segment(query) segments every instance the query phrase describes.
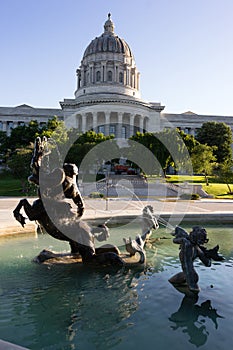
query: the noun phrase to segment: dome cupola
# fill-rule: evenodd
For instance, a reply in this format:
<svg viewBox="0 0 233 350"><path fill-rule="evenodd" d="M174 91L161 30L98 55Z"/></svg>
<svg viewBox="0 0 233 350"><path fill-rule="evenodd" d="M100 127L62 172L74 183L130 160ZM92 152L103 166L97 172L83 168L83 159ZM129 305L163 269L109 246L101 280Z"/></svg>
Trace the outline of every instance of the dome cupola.
<svg viewBox="0 0 233 350"><path fill-rule="evenodd" d="M84 52L80 67L77 70L78 83L77 81L77 89L75 93L76 98L85 94L111 93L118 94L122 94L138 98L140 97L139 86L139 76L140 74L137 70L133 55L129 46L124 39L118 37L114 31L114 25L109 12L108 18L104 24L104 32L99 36L92 40Z"/></svg>
<svg viewBox="0 0 233 350"><path fill-rule="evenodd" d="M108 20L105 23L104 27L105 31L104 34L114 34L114 24L111 19L111 15L109 12L108 16Z"/></svg>

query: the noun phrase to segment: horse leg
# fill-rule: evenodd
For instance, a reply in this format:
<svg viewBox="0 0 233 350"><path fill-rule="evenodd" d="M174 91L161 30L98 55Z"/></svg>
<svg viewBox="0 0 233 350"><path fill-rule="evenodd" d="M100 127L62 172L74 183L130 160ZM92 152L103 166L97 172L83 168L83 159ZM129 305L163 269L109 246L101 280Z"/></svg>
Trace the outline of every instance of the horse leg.
<svg viewBox="0 0 233 350"><path fill-rule="evenodd" d="M30 221L37 220L38 218L38 213L37 206L33 205L30 204L27 199L21 199L13 212L15 219L20 222L20 223L24 228L26 218L20 213L20 211L23 207L26 214ZM38 201L39 201L38 199L35 203Z"/></svg>
<svg viewBox="0 0 233 350"><path fill-rule="evenodd" d="M79 254L79 244L77 242L70 240L69 243L71 250L71 254Z"/></svg>
<svg viewBox="0 0 233 350"><path fill-rule="evenodd" d="M20 223L24 228L25 223L25 219L26 219L20 212L21 208L24 207L25 201L28 201L25 199L21 199L23 200L20 200L18 204L15 209L14 208L13 214L16 220L20 222Z"/></svg>

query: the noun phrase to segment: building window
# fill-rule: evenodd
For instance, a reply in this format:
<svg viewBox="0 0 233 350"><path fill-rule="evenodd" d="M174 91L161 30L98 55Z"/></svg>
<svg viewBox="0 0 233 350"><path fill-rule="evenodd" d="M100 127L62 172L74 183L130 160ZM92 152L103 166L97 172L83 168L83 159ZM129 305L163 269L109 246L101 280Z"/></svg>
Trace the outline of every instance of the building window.
<svg viewBox="0 0 233 350"><path fill-rule="evenodd" d="M3 124L0 120L0 130L3 130Z"/></svg>
<svg viewBox="0 0 233 350"><path fill-rule="evenodd" d="M126 139L126 126L122 126L121 137L124 139Z"/></svg>
<svg viewBox="0 0 233 350"><path fill-rule="evenodd" d="M108 71L107 75L107 79L108 81L112 81L112 71Z"/></svg>
<svg viewBox="0 0 233 350"><path fill-rule="evenodd" d="M102 133L105 134L105 126L103 125L99 126L98 127L98 133Z"/></svg>
<svg viewBox="0 0 233 350"><path fill-rule="evenodd" d="M119 74L119 82L122 83L123 83L123 73L121 71Z"/></svg>
<svg viewBox="0 0 233 350"><path fill-rule="evenodd" d="M114 125L110 125L109 130L110 135L115 135L116 133L116 126Z"/></svg>
<svg viewBox="0 0 233 350"><path fill-rule="evenodd" d="M98 71L96 73L96 81L99 82L100 82L101 78L101 73L102 72Z"/></svg>

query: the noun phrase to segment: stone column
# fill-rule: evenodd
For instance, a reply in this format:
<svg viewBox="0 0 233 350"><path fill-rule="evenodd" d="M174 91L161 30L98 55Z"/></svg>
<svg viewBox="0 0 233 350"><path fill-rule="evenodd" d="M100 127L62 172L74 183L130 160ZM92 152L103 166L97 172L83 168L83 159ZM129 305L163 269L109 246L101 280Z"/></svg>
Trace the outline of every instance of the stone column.
<svg viewBox="0 0 233 350"><path fill-rule="evenodd" d="M134 134L134 116L131 112L130 116L130 120L129 133L129 137L133 136Z"/></svg>
<svg viewBox="0 0 233 350"><path fill-rule="evenodd" d="M90 64L89 67L89 83L92 84L93 82L93 64Z"/></svg>
<svg viewBox="0 0 233 350"><path fill-rule="evenodd" d="M87 114L83 115L82 116L82 133L85 133L86 131L86 122Z"/></svg>
<svg viewBox="0 0 233 350"><path fill-rule="evenodd" d="M105 115L105 135L107 136L109 135L110 125L110 112L106 112Z"/></svg>
<svg viewBox="0 0 233 350"><path fill-rule="evenodd" d="M114 82L118 83L119 81L119 75L118 77L119 73L118 72L119 68L118 70L118 65L115 64L114 67Z"/></svg>
<svg viewBox="0 0 233 350"><path fill-rule="evenodd" d="M143 116L140 116L139 123L139 130L142 134L143 132L143 118L144 120Z"/></svg>
<svg viewBox="0 0 233 350"><path fill-rule="evenodd" d="M116 137L118 138L122 138L122 124L123 116L123 112L118 112L118 119L117 124Z"/></svg>
<svg viewBox="0 0 233 350"><path fill-rule="evenodd" d="M77 89L79 89L81 84L81 73L80 69L78 69L76 70L77 78Z"/></svg>
<svg viewBox="0 0 233 350"><path fill-rule="evenodd" d="M8 122L4 121L2 123L2 131L5 131L6 133L7 129L7 123Z"/></svg>
<svg viewBox="0 0 233 350"><path fill-rule="evenodd" d="M137 90L139 90L139 82L140 74L141 73L137 72L137 83L136 87L137 85Z"/></svg>
<svg viewBox="0 0 233 350"><path fill-rule="evenodd" d="M106 62L104 61L105 62L101 62L101 82L105 82L107 80L106 73Z"/></svg>
<svg viewBox="0 0 233 350"><path fill-rule="evenodd" d="M84 85L84 70L85 69L81 68L81 76L80 87L83 87Z"/></svg>
<svg viewBox="0 0 233 350"><path fill-rule="evenodd" d="M92 127L94 131L98 132L97 131L97 112L92 112L93 118L93 127Z"/></svg>
<svg viewBox="0 0 233 350"><path fill-rule="evenodd" d="M81 116L81 114L77 114L75 118L75 128L79 130L81 132L80 122Z"/></svg>

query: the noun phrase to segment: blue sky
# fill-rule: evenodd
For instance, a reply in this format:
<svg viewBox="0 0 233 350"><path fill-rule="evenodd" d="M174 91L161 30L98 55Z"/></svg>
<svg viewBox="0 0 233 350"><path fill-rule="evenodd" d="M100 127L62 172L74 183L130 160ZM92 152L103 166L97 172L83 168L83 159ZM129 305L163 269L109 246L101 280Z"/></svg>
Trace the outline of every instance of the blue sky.
<svg viewBox="0 0 233 350"><path fill-rule="evenodd" d="M84 0L0 0L0 19L0 106L14 106L25 103L37 107L50 107L59 108L59 102L66 98L73 98L76 85L76 70L79 66L85 49L93 38L102 34L108 12L111 12L116 34L126 40L134 54L137 67L141 74L141 82L140 87L142 98L149 101L160 102L165 106L165 112L181 113L190 110L200 114L233 115L232 95L233 91L233 0L147 0L143 1L121 0Z"/></svg>

